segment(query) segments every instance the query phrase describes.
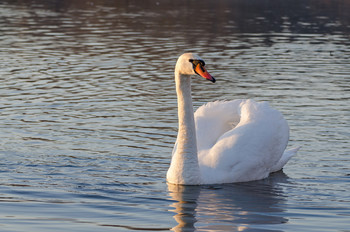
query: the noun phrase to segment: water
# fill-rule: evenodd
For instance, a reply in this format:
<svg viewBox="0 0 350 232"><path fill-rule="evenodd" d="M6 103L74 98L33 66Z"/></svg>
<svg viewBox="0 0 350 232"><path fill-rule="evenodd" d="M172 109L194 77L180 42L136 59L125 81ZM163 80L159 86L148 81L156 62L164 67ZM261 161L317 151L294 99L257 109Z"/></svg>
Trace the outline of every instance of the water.
<svg viewBox="0 0 350 232"><path fill-rule="evenodd" d="M350 207L349 123L350 75L350 5L348 1L242 1L152 1L53 1L11 1L1 0L0 5L0 217L0 231L133 231L137 230L164 231L171 229L178 231L252 231L349 231ZM195 108L206 102L219 99L253 98L260 101L269 101L271 105L283 112L291 128L290 147L302 145L302 149L285 167L283 173L277 173L264 180L246 183L193 187L179 187L167 185L165 177L177 131L177 115L173 70L177 57L185 51L194 51L206 60L208 70L218 80L214 85L200 78L193 79L193 96Z"/></svg>

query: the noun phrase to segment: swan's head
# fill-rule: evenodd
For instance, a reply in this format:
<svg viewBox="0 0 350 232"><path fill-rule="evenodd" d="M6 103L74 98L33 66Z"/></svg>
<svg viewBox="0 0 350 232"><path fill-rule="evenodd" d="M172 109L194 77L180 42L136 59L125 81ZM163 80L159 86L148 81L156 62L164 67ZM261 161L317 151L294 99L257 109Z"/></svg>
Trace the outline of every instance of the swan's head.
<svg viewBox="0 0 350 232"><path fill-rule="evenodd" d="M206 79L211 81L211 82L215 83L216 80L209 74L205 68L205 63L200 57L195 54L191 53L185 53L179 57L176 64L175 71L176 72L183 75L194 75L196 74L201 76Z"/></svg>

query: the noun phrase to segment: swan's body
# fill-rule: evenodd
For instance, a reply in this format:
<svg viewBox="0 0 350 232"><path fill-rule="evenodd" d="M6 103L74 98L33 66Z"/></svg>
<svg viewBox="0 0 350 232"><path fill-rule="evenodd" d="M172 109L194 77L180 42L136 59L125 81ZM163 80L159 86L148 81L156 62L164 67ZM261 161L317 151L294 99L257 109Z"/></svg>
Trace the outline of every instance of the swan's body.
<svg viewBox="0 0 350 232"><path fill-rule="evenodd" d="M206 184L214 184L238 182L257 180L265 178L272 172L280 170L299 149L285 151L289 137L289 128L287 123L280 112L271 108L266 102L258 103L252 100L217 101L201 106L194 114L191 95L191 80L190 75L198 74L215 83L215 79L204 69L204 62L197 56L191 53L186 53L179 57L175 69L175 78L178 101L178 107L179 127L177 140L174 148L170 167L167 173L167 182L175 184L193 185Z"/></svg>

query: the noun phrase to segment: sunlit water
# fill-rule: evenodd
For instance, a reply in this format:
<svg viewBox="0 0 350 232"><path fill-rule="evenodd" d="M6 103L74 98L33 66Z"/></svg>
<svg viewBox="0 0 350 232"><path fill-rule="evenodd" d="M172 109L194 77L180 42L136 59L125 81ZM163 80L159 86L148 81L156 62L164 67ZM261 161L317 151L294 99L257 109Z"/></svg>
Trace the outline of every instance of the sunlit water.
<svg viewBox="0 0 350 232"><path fill-rule="evenodd" d="M348 1L224 1L155 1L12 1L0 1L0 203L0 231L125 231L142 230L209 231L349 231L350 211L350 167L349 163L350 115L349 109L350 91L350 5ZM177 131L177 114L173 72L176 58L185 51L194 51L206 60L207 68L218 81L214 85L200 78L193 79L193 96L195 108L206 102L221 99L253 98L260 101L269 101L272 106L282 111L290 126L290 147L302 145L302 149L285 167L283 173L277 173L262 181L234 184L193 187L180 187L167 185L165 177Z"/></svg>

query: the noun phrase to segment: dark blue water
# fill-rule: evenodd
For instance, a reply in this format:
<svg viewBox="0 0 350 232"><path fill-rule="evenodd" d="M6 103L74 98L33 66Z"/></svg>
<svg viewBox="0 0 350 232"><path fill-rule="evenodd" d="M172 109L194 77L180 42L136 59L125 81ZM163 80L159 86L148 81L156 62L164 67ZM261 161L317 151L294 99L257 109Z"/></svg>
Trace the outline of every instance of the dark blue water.
<svg viewBox="0 0 350 232"><path fill-rule="evenodd" d="M133 231L137 230L160 231L277 231L349 231L350 207L349 123L350 77L350 3L346 1L240 1L221 0L217 1L64 1L2 1L0 6L0 231ZM177 132L177 114L173 70L177 57L187 51L197 52L206 62L208 69L218 81L214 85L199 78L193 80L193 96L195 108L208 101L228 99L252 98L259 101L267 101L285 115L290 127L290 147L302 145L302 149L286 166L283 171L261 181L222 185L187 187L167 185L165 178Z"/></svg>

